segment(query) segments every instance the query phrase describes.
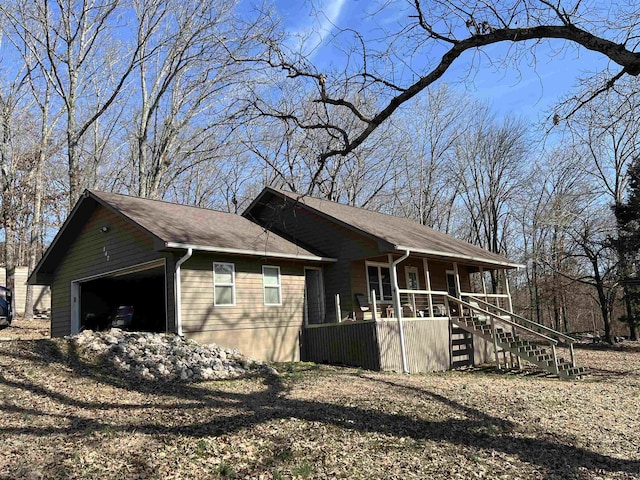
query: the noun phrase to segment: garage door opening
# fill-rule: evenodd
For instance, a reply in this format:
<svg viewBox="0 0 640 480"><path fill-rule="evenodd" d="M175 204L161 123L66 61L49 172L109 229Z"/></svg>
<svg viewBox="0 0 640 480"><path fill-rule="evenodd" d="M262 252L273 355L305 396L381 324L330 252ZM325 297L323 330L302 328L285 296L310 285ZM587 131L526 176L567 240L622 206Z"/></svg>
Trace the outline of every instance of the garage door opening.
<svg viewBox="0 0 640 480"><path fill-rule="evenodd" d="M80 329L102 330L115 326L129 330L155 332L166 332L165 270L164 265L139 271L109 276L87 281L79 282L79 297Z"/></svg>

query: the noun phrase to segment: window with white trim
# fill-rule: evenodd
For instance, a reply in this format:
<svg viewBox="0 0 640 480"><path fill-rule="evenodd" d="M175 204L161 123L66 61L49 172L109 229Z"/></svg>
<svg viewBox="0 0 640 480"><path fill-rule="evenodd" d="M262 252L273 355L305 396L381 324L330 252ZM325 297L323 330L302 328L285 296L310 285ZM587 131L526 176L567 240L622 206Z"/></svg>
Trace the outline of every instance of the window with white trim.
<svg viewBox="0 0 640 480"><path fill-rule="evenodd" d="M376 296L376 300L382 302L391 302L392 298L391 277L390 270L388 265L380 265L367 263L367 272L368 298L370 295L371 291L374 291Z"/></svg>
<svg viewBox="0 0 640 480"><path fill-rule="evenodd" d="M281 282L280 267L276 266L263 266L262 269L263 279L264 301L264 305L282 305L281 294Z"/></svg>
<svg viewBox="0 0 640 480"><path fill-rule="evenodd" d="M235 265L232 263L214 262L213 265L214 301L214 306L231 306L235 305Z"/></svg>
<svg viewBox="0 0 640 480"><path fill-rule="evenodd" d="M414 266L406 266L405 268L407 287L407 289L412 290L420 290L420 284L418 272L418 268Z"/></svg>

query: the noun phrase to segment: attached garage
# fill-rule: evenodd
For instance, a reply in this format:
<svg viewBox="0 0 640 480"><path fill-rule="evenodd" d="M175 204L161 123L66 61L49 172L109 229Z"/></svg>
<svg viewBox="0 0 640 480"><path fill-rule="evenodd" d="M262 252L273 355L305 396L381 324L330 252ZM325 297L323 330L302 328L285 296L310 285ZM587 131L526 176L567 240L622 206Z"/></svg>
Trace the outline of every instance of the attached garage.
<svg viewBox="0 0 640 480"><path fill-rule="evenodd" d="M256 359L284 361L299 359L299 331L303 324L305 295L304 268L322 269L324 263L336 261L322 257L238 215L160 201L102 192L85 191L29 279L30 284L51 285L51 333L55 337L78 333L84 329L102 329L113 325L132 330L175 333L204 342L214 342L229 348L237 348Z"/></svg>
<svg viewBox="0 0 640 480"><path fill-rule="evenodd" d="M79 323L79 330L89 329L96 330L107 328L113 324L138 331L159 332L168 331L167 316L166 281L165 261L164 259L91 278L72 282L73 295L79 300L72 315L73 320Z"/></svg>

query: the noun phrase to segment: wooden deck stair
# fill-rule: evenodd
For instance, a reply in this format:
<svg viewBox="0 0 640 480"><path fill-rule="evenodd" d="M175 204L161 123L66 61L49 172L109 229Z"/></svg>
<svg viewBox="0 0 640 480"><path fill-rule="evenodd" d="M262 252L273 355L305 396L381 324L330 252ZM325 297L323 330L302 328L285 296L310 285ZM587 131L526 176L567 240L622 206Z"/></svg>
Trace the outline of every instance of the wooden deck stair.
<svg viewBox="0 0 640 480"><path fill-rule="evenodd" d="M470 316L452 317L452 321L457 327L493 343L495 348L512 354L520 359L535 365L543 370L556 375L563 379L571 379L580 377L588 373L588 368L576 366L573 360L573 349L572 344L575 340L561 333L505 311L501 312L510 315L508 320L504 314L499 316L484 309L452 297L448 300L458 303L470 312ZM558 344L558 339L569 343L572 359L568 360L557 357L555 346ZM535 338L532 340L524 337L524 335ZM527 325L522 325L522 320L526 320ZM499 323L503 326L491 326ZM497 354L496 361L500 367ZM544 331L543 335L536 330ZM516 332L505 330L509 328ZM522 332L523 336L519 335L518 331Z"/></svg>

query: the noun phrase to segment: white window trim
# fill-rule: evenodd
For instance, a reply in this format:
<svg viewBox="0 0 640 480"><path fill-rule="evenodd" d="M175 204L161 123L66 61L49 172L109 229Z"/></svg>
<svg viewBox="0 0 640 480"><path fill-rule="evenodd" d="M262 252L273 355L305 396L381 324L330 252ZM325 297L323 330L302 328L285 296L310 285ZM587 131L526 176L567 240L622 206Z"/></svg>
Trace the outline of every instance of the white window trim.
<svg viewBox="0 0 640 480"><path fill-rule="evenodd" d="M263 300L265 306L282 306L282 286L281 271L279 266L271 265L262 265L263 287ZM276 269L278 275L277 277L278 281L277 285L266 285L265 280L265 268ZM278 294L278 303L267 303L266 292L268 288L273 289L277 288Z"/></svg>
<svg viewBox="0 0 640 480"><path fill-rule="evenodd" d="M236 306L236 292L235 265L234 263L226 262L213 262L212 268L213 284L213 300L214 306L219 307L232 307ZM216 284L216 277L215 266L217 265L222 265L231 266L232 272L232 283L220 283ZM231 286L232 296L232 303L228 304L220 304L216 303L216 286L225 287Z"/></svg>
<svg viewBox="0 0 640 480"><path fill-rule="evenodd" d="M405 268L406 286L407 289L410 289L410 273L415 273L416 277L417 286L417 290L420 290L420 284L419 271L418 267L414 266L406 266Z"/></svg>
<svg viewBox="0 0 640 480"><path fill-rule="evenodd" d="M378 267L378 271L379 285L378 285L381 297L384 295L383 291L382 276L380 271L380 267L389 269L391 274L391 266L387 263L381 262L377 262L365 261L365 268L367 284L367 291L369 289L370 285L368 269L369 266ZM387 303L393 301L393 292L390 298L386 300L382 298L376 298L376 302ZM368 301L372 303L371 293L369 290L367 294Z"/></svg>

